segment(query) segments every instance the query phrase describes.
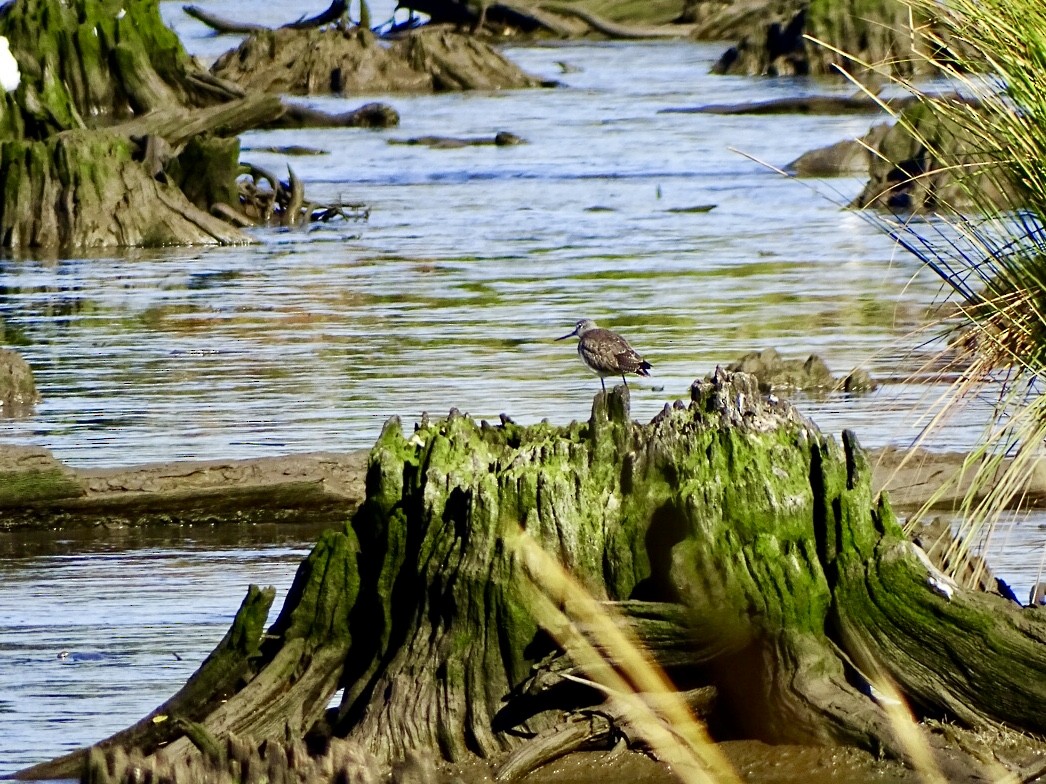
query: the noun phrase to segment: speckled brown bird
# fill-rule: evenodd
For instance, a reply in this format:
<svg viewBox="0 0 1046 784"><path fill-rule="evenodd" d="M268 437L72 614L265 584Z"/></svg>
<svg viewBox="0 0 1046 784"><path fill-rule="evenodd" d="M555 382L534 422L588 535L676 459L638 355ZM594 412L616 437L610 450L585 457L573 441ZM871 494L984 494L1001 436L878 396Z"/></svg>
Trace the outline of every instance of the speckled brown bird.
<svg viewBox="0 0 1046 784"><path fill-rule="evenodd" d="M610 330L598 327L593 321L585 319L577 322L575 329L557 340L564 340L573 336L579 336L578 353L583 363L600 377L601 385L605 393L604 377L620 375L627 389L626 373L647 377L652 365L636 352L624 338Z"/></svg>

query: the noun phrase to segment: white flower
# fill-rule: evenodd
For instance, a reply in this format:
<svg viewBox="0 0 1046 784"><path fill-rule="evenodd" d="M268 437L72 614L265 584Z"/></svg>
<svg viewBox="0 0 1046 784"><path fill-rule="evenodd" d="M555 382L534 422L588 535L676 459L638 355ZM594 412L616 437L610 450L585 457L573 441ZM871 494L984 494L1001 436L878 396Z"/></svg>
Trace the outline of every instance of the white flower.
<svg viewBox="0 0 1046 784"><path fill-rule="evenodd" d="M0 36L0 87L6 92L10 92L16 89L20 83L20 73L18 65L10 50L8 38Z"/></svg>

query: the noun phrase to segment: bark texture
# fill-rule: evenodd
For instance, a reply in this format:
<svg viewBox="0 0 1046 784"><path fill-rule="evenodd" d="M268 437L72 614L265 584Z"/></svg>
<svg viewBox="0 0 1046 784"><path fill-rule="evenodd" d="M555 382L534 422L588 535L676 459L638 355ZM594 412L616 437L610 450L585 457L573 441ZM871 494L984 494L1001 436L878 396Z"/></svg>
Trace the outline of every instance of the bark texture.
<svg viewBox="0 0 1046 784"><path fill-rule="evenodd" d="M713 69L717 73L782 76L836 74L838 66L852 72L857 69L853 62L834 51L811 41L806 36L819 40L866 63L879 65L898 76L911 76L919 60L913 56L914 37L908 7L900 0L767 0L759 13L747 15L739 42L724 54Z"/></svg>
<svg viewBox="0 0 1046 784"><path fill-rule="evenodd" d="M252 115L257 125L283 113L276 98L227 102L243 94L209 75L185 52L175 35L163 25L156 0L128 4L112 0L16 0L0 10L0 34L7 37L21 74L19 88L0 97L0 246L13 248L46 247L62 249L106 246L247 243L248 235L209 214L210 207L235 197L239 146L230 136L244 127L236 122ZM140 133L144 117L153 122L158 114L166 119L167 134L158 131ZM174 182L194 182L188 198ZM167 177L166 165L175 160L178 177ZM208 135L195 141L183 157L183 145L195 135Z"/></svg>
<svg viewBox="0 0 1046 784"><path fill-rule="evenodd" d="M100 126L174 105L191 107L209 105L225 100L228 96L217 96L197 78L205 73L185 51L175 35L161 22L158 0L146 0L130 4L112 0L76 0L67 3L56 0L18 0L6 6L0 20L0 35L7 36L24 80L16 99L21 120L9 135L40 139L70 128Z"/></svg>
<svg viewBox="0 0 1046 784"><path fill-rule="evenodd" d="M241 231L194 207L178 188L158 180L136 159L136 148L128 139L102 132L80 132L55 136L43 141L15 140L0 143L0 244L6 247L72 247L151 246L178 244L233 244L247 241Z"/></svg>

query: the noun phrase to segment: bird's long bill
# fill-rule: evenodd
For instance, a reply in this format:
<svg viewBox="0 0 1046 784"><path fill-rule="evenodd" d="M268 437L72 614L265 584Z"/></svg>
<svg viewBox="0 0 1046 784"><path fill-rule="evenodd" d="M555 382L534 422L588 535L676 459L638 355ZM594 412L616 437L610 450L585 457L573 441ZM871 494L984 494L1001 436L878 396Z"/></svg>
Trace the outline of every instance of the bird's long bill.
<svg viewBox="0 0 1046 784"><path fill-rule="evenodd" d="M574 336L578 333L576 329L570 333L559 338L554 339L557 341L560 341Z"/></svg>

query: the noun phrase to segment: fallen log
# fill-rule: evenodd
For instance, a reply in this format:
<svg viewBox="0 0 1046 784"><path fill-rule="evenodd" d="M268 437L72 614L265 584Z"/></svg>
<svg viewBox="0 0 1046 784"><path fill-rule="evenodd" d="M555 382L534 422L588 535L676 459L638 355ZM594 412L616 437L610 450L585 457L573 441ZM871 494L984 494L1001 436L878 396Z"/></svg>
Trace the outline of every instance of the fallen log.
<svg viewBox="0 0 1046 784"><path fill-rule="evenodd" d="M221 34L247 34L271 29L264 25L234 21L209 12L196 6L190 5L184 5L181 10L189 16L196 19Z"/></svg>
<svg viewBox="0 0 1046 784"><path fill-rule="evenodd" d="M522 548L538 548L560 563L590 595L622 606L641 643L660 652L676 689L689 694L714 686L716 725L733 735L773 742L848 744L912 761L909 741L883 706L881 673L886 673L919 716L958 716L971 727L1009 726L1036 734L1046 731L1040 707L1046 695L1046 615L949 584L904 538L886 498L872 498L870 466L852 433L844 433L841 445L823 434L788 403L763 395L750 375L716 373L644 426L630 420L627 387L596 395L589 421L562 426L477 423L455 411L440 421L423 420L410 435L390 420L369 456L366 499L344 530L325 534L300 569L280 616L261 641L249 675L211 711L193 720L218 741L232 734L252 742L310 734L347 738L385 765L418 752L452 760L507 760L528 738L551 732L579 711L597 711L606 695L577 681L577 671L550 663L571 652L535 614L535 577ZM934 749L936 762L952 781L977 781L982 767L964 752L942 746L924 730L911 731ZM186 734L165 736L164 757L182 761L200 753ZM20 777L73 775L76 767L64 762L22 771ZM345 688L338 708L327 714L326 704L339 686ZM620 724L632 719L609 708L601 714ZM617 667L615 650L593 668Z"/></svg>
<svg viewBox="0 0 1046 784"><path fill-rule="evenodd" d="M695 25L685 24L659 25L655 26L643 25L631 25L614 22L601 16L582 6L563 3L546 3L540 4L539 9L563 16L572 16L582 20L593 30L611 39L620 40L653 39L676 39L689 37L694 29Z"/></svg>
<svg viewBox="0 0 1046 784"><path fill-rule="evenodd" d="M283 25L284 28L300 30L319 27L336 22L344 18L348 12L348 3L344 0L332 0L331 5L324 11L312 17L304 18L298 20L294 22ZM363 0L364 7L367 0Z"/></svg>
<svg viewBox="0 0 1046 784"><path fill-rule="evenodd" d="M267 128L355 127L368 128L384 128L397 126L400 120L398 112L388 104L373 102L368 103L348 112L334 114L293 103L285 103L283 112L263 125Z"/></svg>
<svg viewBox="0 0 1046 784"><path fill-rule="evenodd" d="M267 31L273 29L267 26L246 22L231 20L209 12L199 7L191 5L184 5L181 10L189 16L196 19L221 34L247 34ZM341 19L347 14L348 6L346 0L333 0L332 4L324 11L312 17L301 19L281 26L288 29L307 29L322 26L336 22Z"/></svg>
<svg viewBox="0 0 1046 784"><path fill-rule="evenodd" d="M501 131L490 137L458 137L432 136L412 137L404 139L391 139L387 141L391 145L418 146L426 146L433 149L458 149L470 146L513 146L527 143L522 138L510 132Z"/></svg>
<svg viewBox="0 0 1046 784"><path fill-rule="evenodd" d="M221 525L227 523L327 524L340 525L359 505L364 494L365 452L300 454L285 457L232 461L173 462L116 469L72 469L55 460L49 452L39 447L0 446L0 532L112 527L133 528L154 525Z"/></svg>
<svg viewBox="0 0 1046 784"><path fill-rule="evenodd" d="M172 148L179 147L191 139L200 135L217 133L222 136L235 136L242 132L274 121L281 117L286 111L278 96L260 93L204 109L189 111L183 107L175 106L161 110L111 126L107 131L112 134L126 137L130 139L155 135L163 137Z"/></svg>

